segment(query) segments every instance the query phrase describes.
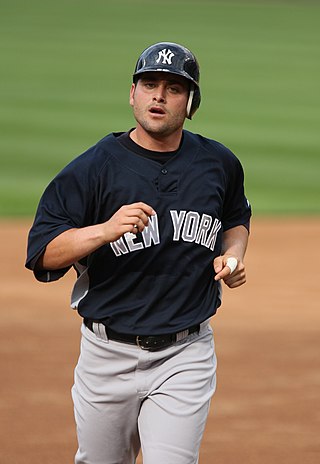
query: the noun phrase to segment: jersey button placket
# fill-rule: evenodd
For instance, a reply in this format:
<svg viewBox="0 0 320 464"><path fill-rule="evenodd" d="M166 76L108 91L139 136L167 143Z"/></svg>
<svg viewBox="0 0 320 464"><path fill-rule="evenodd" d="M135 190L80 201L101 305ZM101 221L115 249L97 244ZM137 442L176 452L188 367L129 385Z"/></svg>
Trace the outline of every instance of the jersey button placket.
<svg viewBox="0 0 320 464"><path fill-rule="evenodd" d="M169 172L168 171L166 168L163 168L161 171L162 174L165 175Z"/></svg>

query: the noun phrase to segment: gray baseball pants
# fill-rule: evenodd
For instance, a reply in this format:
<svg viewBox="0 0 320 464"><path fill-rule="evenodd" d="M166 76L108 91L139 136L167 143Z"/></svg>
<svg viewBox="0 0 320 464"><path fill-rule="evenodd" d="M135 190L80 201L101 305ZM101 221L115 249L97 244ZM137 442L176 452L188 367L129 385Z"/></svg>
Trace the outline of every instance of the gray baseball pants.
<svg viewBox="0 0 320 464"><path fill-rule="evenodd" d="M207 321L201 325L200 333L191 334L183 340L166 349L153 352L143 350L137 346L108 340L102 324L95 324L94 333L82 324L82 333L80 357L75 370L75 381L72 391L78 440L78 449L75 459L75 464L134 464L141 445L144 464L198 464L199 449L216 383L216 360L212 330Z"/></svg>

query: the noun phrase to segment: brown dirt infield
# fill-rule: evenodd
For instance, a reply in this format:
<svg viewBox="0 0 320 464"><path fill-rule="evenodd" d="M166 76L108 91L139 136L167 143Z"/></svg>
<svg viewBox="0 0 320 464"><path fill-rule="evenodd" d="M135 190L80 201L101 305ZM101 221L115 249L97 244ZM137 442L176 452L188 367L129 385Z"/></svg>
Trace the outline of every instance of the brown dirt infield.
<svg viewBox="0 0 320 464"><path fill-rule="evenodd" d="M201 451L200 464L302 464L315 464L320 462L320 301L319 297L320 217L289 219L253 219L251 239L246 259L248 283L237 291L225 288L223 306L213 321L218 359L218 388L213 400ZM73 381L73 370L78 354L80 318L69 307L69 297L75 273L71 272L63 279L55 284L41 284L35 281L31 273L24 269L26 237L31 222L1 221L0 226L1 284L0 363L1 371L0 394L0 464L72 464L76 445L70 389Z"/></svg>

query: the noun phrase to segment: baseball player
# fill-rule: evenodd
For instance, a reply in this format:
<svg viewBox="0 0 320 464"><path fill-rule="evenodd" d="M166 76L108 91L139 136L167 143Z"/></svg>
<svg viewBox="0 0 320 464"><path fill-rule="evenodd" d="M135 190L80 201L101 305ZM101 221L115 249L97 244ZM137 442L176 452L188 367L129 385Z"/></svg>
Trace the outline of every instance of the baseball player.
<svg viewBox="0 0 320 464"><path fill-rule="evenodd" d="M179 44L162 42L152 45L143 51L137 62L130 91L130 102L137 125L127 132L109 134L63 169L47 187L40 201L34 223L29 234L27 266L39 281L48 282L58 280L72 267L76 270L77 278L72 294L71 305L82 318L81 350L72 391L77 429L78 447L75 464L134 464L141 446L144 464L194 464L198 462L199 449L216 381L216 359L210 319L221 305L221 280L234 289L247 280L243 261L247 245L251 210L244 194L243 170L237 157L222 144L183 129L185 118L191 119L200 105L199 66L194 54Z"/></svg>

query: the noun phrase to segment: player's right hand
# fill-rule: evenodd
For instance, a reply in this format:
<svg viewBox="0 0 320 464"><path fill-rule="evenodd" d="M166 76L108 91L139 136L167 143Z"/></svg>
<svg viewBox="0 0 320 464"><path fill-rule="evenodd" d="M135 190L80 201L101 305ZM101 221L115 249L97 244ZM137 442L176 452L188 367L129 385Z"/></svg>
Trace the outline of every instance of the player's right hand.
<svg viewBox="0 0 320 464"><path fill-rule="evenodd" d="M152 207L142 202L138 202L127 205L123 205L109 220L104 223L104 229L106 242L112 242L117 240L128 232L135 233L142 232L145 227L148 226L150 216L156 215L156 213Z"/></svg>

